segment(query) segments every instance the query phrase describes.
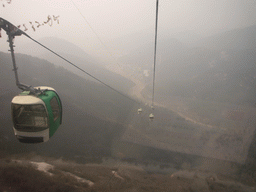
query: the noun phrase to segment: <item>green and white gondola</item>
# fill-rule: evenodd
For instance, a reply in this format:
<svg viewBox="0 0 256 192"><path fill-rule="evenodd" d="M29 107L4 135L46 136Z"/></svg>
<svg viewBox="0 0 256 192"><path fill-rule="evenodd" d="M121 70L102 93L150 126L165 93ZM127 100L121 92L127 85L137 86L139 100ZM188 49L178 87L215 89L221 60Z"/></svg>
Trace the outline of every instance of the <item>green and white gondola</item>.
<svg viewBox="0 0 256 192"><path fill-rule="evenodd" d="M19 95L14 97L11 104L14 134L20 142L27 143L37 143L44 142L48 141L50 137L52 137L62 122L62 108L61 101L57 93L54 88L42 86L40 87L35 87L35 89L40 90L40 94L35 94L28 91L24 91Z"/></svg>

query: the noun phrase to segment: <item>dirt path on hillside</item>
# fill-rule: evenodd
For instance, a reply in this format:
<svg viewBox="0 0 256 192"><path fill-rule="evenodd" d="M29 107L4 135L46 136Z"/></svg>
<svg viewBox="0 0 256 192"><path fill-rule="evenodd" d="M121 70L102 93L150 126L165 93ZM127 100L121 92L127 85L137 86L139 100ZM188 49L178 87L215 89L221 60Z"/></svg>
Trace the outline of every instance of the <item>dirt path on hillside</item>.
<svg viewBox="0 0 256 192"><path fill-rule="evenodd" d="M174 109L171 104L168 104L168 102L162 103L164 102L154 102L155 106L157 106L165 108L173 111L186 120L198 125L203 126L210 128L214 128L216 126L214 126L197 121L189 117L183 113L182 112L182 107L177 107L180 109L178 110ZM131 88L130 94L132 97L136 97L137 98L141 101L144 101L146 103L150 103L151 101L143 96L142 93L143 89L145 88L145 84L138 80L133 79L135 78L131 78L129 79L135 83L135 86Z"/></svg>
<svg viewBox="0 0 256 192"><path fill-rule="evenodd" d="M143 83L139 81L134 79L129 79L132 80L135 84L135 86L131 88L133 89L130 90L130 95L133 97L135 97L141 101L145 101L146 100L142 94L142 90L145 88L145 84L143 84ZM149 102L148 100L147 102Z"/></svg>
<svg viewBox="0 0 256 192"><path fill-rule="evenodd" d="M132 82L136 85L132 87L130 91L130 96L137 99L143 103L150 103L151 105L151 99L145 97L142 93L143 89L146 87L145 83L141 82L140 80L136 79L122 70L119 66L119 68L111 66L109 66L108 69L132 81ZM191 122L200 126L202 126L210 128L214 128L216 127L208 124L205 124L194 119L193 119L182 112L184 110L185 110L182 106L178 106L178 109L175 109L169 102L165 102L161 101L163 102L154 102L154 105L160 107L165 108L172 111L176 113L187 121Z"/></svg>

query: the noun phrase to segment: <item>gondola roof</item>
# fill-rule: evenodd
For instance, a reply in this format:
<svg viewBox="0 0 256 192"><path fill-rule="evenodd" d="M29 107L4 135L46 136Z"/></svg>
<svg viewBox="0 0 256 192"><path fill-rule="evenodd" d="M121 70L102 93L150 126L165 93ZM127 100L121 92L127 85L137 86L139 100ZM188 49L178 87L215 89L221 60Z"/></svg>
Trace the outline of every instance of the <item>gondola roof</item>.
<svg viewBox="0 0 256 192"><path fill-rule="evenodd" d="M12 101L12 103L17 104L31 105L34 104L44 104L44 102L39 98L33 95L24 95L20 94L22 95L15 96Z"/></svg>

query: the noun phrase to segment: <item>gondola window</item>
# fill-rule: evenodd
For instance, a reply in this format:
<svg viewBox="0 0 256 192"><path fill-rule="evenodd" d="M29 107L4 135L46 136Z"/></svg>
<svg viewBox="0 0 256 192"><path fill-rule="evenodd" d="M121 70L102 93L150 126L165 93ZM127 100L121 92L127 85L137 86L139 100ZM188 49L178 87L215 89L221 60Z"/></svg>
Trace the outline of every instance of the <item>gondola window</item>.
<svg viewBox="0 0 256 192"><path fill-rule="evenodd" d="M14 124L15 128L21 131L39 131L44 129L47 128L48 124L47 119L47 115L44 106L40 104L36 105L23 105L13 104L12 107L13 116Z"/></svg>
<svg viewBox="0 0 256 192"><path fill-rule="evenodd" d="M60 108L56 97L53 97L50 102L51 107L52 109L54 121L60 116L60 109L59 111Z"/></svg>

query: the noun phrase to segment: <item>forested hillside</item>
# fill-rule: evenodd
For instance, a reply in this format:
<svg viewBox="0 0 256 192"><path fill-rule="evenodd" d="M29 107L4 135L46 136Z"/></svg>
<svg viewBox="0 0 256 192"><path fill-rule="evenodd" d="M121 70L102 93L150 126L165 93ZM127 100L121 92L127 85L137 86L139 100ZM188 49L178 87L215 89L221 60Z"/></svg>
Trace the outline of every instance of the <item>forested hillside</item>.
<svg viewBox="0 0 256 192"><path fill-rule="evenodd" d="M68 71L62 67L56 66L44 60L25 55L16 54L17 65L19 74L20 82L34 86L45 85L53 87L56 89L62 100L63 108L63 123L52 139L47 143L35 145L27 145L19 143L16 139L13 133L10 110L10 105L12 98L20 92L16 86L12 66L11 58L10 54L0 53L0 96L0 115L0 133L1 150L8 151L8 153L22 153L31 151L48 156L60 156L72 158L76 157L85 161L83 157L95 159L110 155L111 142L125 126L125 122L129 115L134 104L134 102L126 98L103 85L78 76ZM132 83L126 79L128 88Z"/></svg>
<svg viewBox="0 0 256 192"><path fill-rule="evenodd" d="M55 37L47 37L38 40L38 41L66 59L77 66L108 84L125 93L129 92L130 87L134 85L133 83L120 75L112 72L108 70L104 67L109 62L103 61L99 61L99 59L95 58L88 54L76 45L71 43L64 39L60 39ZM60 58L51 52L42 47L37 44L32 42L27 44L21 44L15 48L15 52L25 54L43 59L57 66L62 67L80 76L93 81L95 80L86 74L76 68L69 63ZM111 64L114 62L115 70L119 70L121 69L118 63L112 60L114 59L112 58Z"/></svg>

